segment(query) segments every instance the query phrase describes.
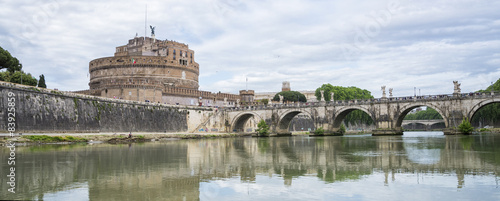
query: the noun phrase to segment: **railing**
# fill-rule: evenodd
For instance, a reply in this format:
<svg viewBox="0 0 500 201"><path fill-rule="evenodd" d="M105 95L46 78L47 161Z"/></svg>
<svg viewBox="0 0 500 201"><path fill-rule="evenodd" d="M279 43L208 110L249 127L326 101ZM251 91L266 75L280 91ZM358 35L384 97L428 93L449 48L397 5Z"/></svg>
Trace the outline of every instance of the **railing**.
<svg viewBox="0 0 500 201"><path fill-rule="evenodd" d="M376 103L385 103L392 102L396 103L401 102L412 102L444 100L451 100L462 99L477 98L500 97L500 92L474 93L469 93L451 94L433 95L417 96L395 97L384 98L368 99L341 100L336 101L322 102L291 103L278 104L260 105L256 105L236 107L226 107L220 109L227 111L237 111L260 110L276 109L278 108L282 109L293 108L302 108L324 106L337 106L360 105Z"/></svg>

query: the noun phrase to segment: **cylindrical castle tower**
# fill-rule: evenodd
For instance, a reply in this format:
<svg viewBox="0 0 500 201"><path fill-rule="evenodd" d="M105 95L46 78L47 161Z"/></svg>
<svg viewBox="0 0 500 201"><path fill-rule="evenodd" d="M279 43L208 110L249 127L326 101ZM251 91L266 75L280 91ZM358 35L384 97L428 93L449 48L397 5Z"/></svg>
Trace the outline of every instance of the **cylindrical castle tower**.
<svg viewBox="0 0 500 201"><path fill-rule="evenodd" d="M158 102L162 100L162 93L167 88L177 88L189 90L198 90L199 65L194 60L194 51L189 49L188 45L168 40L163 41L147 37L136 37L128 41L130 42L126 45L117 47L116 52L114 57L106 57L93 60L89 63L90 81L89 85L91 94L111 98L117 98L129 100L146 101Z"/></svg>

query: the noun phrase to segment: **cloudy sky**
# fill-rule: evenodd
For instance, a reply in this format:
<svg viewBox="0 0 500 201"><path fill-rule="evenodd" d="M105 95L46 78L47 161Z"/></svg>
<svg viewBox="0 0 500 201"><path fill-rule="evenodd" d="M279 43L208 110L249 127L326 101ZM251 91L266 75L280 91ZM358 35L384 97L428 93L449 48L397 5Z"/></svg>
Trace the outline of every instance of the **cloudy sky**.
<svg viewBox="0 0 500 201"><path fill-rule="evenodd" d="M329 0L257 0L253 1L233 0L158 0L141 1L125 0L87 0L83 1L55 0L0 0L0 46L8 50L23 63L24 70L36 76L45 74L48 87L63 90L77 90L88 89L88 62L96 58L112 56L116 46L123 45L137 34L144 36L146 2L148 12L147 25L156 26L156 37L187 43L195 52L195 59L200 65L200 90L237 93L241 89L249 88L261 92L280 91L282 81L290 81L292 90L313 90L325 83L341 86L355 86L370 90L375 97L381 97L380 85L394 88L394 96L412 96L415 88L422 94L449 94L453 92L453 79L461 82L462 93L485 88L500 77L500 1L488 0L431 0L413 1L405 0L351 1Z"/></svg>

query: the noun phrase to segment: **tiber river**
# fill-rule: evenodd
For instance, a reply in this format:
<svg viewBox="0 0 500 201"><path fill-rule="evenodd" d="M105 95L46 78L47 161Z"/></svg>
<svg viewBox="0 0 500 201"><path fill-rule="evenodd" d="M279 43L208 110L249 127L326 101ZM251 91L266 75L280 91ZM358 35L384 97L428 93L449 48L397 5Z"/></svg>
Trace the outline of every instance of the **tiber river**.
<svg viewBox="0 0 500 201"><path fill-rule="evenodd" d="M2 173L0 199L57 200L228 200L399 200L414 200L422 201L433 200L500 200L500 135L444 136L442 132L406 132L403 136L375 137L368 135L359 135L339 137L312 137L302 136L271 138L240 138L173 140L136 144L102 144L48 145L16 147L16 194L8 193L7 174L9 149L1 147Z"/></svg>

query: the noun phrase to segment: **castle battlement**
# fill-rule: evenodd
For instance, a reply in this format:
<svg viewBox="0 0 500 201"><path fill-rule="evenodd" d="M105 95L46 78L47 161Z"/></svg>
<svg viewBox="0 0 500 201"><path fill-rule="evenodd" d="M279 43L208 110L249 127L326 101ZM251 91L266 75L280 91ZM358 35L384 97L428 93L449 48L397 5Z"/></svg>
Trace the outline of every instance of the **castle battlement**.
<svg viewBox="0 0 500 201"><path fill-rule="evenodd" d="M198 103L210 105L234 104L241 100L241 95L222 93L214 93L198 90L199 65L194 59L194 51L186 44L170 40L159 40L147 37L136 37L129 40L127 44L116 47L116 51L113 57L106 57L95 59L89 62L90 82L89 81L90 90L81 91L81 93L112 98L118 98L128 100L159 102L164 103L193 105ZM254 92L251 90L244 92L245 100L250 100L249 96L253 96Z"/></svg>

